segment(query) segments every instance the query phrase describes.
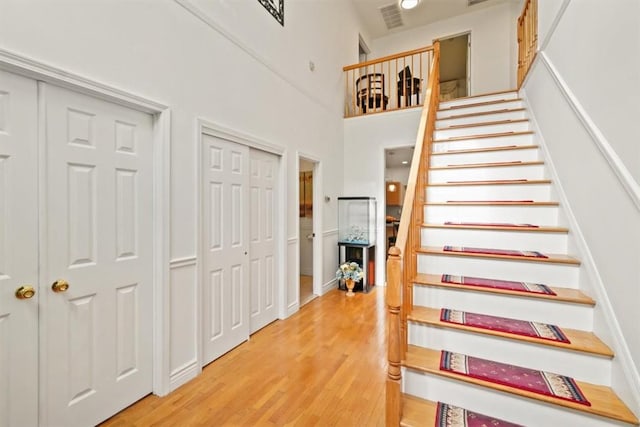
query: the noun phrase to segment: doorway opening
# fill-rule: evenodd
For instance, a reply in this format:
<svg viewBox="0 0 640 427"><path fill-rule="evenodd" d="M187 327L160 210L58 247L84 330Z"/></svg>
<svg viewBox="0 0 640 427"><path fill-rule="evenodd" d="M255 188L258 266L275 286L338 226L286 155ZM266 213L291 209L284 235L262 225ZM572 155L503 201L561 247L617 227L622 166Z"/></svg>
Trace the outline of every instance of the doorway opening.
<svg viewBox="0 0 640 427"><path fill-rule="evenodd" d="M410 168L414 150L413 146L398 147L385 149L385 168L384 172L385 182L385 239L386 247L385 251L388 255L388 250L395 244L404 198L409 176Z"/></svg>
<svg viewBox="0 0 640 427"><path fill-rule="evenodd" d="M313 287L314 265L314 240L315 236L314 225L314 189L316 162L300 157L299 160L299 263L299 272L300 276L299 287L299 302L301 306L313 300L317 295L314 291Z"/></svg>
<svg viewBox="0 0 640 427"><path fill-rule="evenodd" d="M470 95L470 32L466 33L447 37L439 39L440 43L440 101L446 101Z"/></svg>
<svg viewBox="0 0 640 427"><path fill-rule="evenodd" d="M359 43L358 47L359 55L359 62L365 62L367 61L367 57L370 52L370 50L363 39L361 35L359 35Z"/></svg>

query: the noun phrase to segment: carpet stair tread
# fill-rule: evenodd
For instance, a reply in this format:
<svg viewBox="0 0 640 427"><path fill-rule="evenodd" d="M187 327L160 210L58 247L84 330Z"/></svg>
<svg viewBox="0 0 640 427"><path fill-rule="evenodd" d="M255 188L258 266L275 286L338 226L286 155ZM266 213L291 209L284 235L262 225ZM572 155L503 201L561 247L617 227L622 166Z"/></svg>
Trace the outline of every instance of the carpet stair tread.
<svg viewBox="0 0 640 427"><path fill-rule="evenodd" d="M467 118L471 117L491 115L507 113L512 113L526 111L526 108L505 108L499 109L494 110L463 114L457 115L448 116L436 119L438 121L449 120L453 120L463 118Z"/></svg>
<svg viewBox="0 0 640 427"><path fill-rule="evenodd" d="M506 132L502 132L483 134L456 136L446 138L433 140L433 143L437 143L457 141L473 139L494 138L522 135L532 135L534 131L510 131Z"/></svg>
<svg viewBox="0 0 640 427"><path fill-rule="evenodd" d="M508 119L506 120L500 120L485 122L470 123L466 124L453 125L445 127L440 128L436 128L435 131L442 131L475 127L495 125L508 124L527 122L530 120L528 119L516 119L512 120Z"/></svg>
<svg viewBox="0 0 640 427"><path fill-rule="evenodd" d="M454 181L433 183L429 183L427 187L438 187L455 186L459 186L492 185L527 185L546 184L550 184L552 180L544 179L524 179L520 180L489 180L467 181Z"/></svg>
<svg viewBox="0 0 640 427"><path fill-rule="evenodd" d="M442 282L442 276L438 274L432 274L418 273L412 282L419 286L429 286L467 291L509 295L521 297L532 298L594 306L596 302L580 290L561 287L548 287L557 295L552 295L540 293L524 292L505 289L481 287L447 282Z"/></svg>
<svg viewBox="0 0 640 427"><path fill-rule="evenodd" d="M461 154L472 153L489 152L502 151L515 150L532 149L536 149L540 147L537 145L502 145L504 146L499 146L479 148L457 149L453 150L441 151L435 151L430 154L433 156L439 155L454 154Z"/></svg>
<svg viewBox="0 0 640 427"><path fill-rule="evenodd" d="M423 372L473 384L490 389L512 394L543 402L549 403L587 413L601 416L639 426L639 420L621 400L610 387L578 381L576 380L578 386L591 405L589 406L517 388L513 386L499 384L446 371L440 370L441 351L412 345L409 345L403 365L408 368Z"/></svg>
<svg viewBox="0 0 640 427"><path fill-rule="evenodd" d="M414 306L412 310L408 315L408 320L415 322L442 328L449 328L495 336L532 343L551 346L563 349L587 353L612 358L614 355L611 349L594 334L590 332L566 328L561 328L562 331L571 342L569 343L525 336L507 332L495 331L477 327L447 322L440 320L440 309L421 306Z"/></svg>
<svg viewBox="0 0 640 427"><path fill-rule="evenodd" d="M516 200L473 200L475 201L467 200L451 200L444 202L428 202L424 204L427 206L559 206L559 202L551 201Z"/></svg>
<svg viewBox="0 0 640 427"><path fill-rule="evenodd" d="M545 163L542 161L514 161L512 162L499 162L479 163L457 164L452 164L444 166L431 166L429 170L442 170L463 169L478 168L501 167L506 167L529 166L542 165Z"/></svg>
<svg viewBox="0 0 640 427"><path fill-rule="evenodd" d="M441 247L432 247L428 246L419 248L416 252L420 253L434 255L457 256L468 257L485 258L500 259L515 260L531 262L552 263L576 265L580 265L580 261L572 257L565 254L556 254L544 253L548 258L530 257L496 254L474 253L446 251Z"/></svg>
<svg viewBox="0 0 640 427"><path fill-rule="evenodd" d="M546 226L531 226L503 224L497 225L498 224L466 223L424 223L421 227L430 228L461 229L488 230L516 231L531 232L563 233L568 233L568 229L566 227Z"/></svg>

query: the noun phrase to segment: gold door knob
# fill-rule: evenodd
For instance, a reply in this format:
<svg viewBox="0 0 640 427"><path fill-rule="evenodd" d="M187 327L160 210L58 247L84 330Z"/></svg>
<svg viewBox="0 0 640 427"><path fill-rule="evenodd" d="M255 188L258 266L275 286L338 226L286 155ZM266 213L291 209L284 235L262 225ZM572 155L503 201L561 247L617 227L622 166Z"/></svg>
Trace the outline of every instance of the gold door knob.
<svg viewBox="0 0 640 427"><path fill-rule="evenodd" d="M15 291L16 298L21 299L28 299L32 298L35 294L36 292L34 288L29 285L25 285L20 287Z"/></svg>
<svg viewBox="0 0 640 427"><path fill-rule="evenodd" d="M61 293L67 291L69 287L69 285L67 281L61 279L56 281L52 284L51 289L56 293Z"/></svg>

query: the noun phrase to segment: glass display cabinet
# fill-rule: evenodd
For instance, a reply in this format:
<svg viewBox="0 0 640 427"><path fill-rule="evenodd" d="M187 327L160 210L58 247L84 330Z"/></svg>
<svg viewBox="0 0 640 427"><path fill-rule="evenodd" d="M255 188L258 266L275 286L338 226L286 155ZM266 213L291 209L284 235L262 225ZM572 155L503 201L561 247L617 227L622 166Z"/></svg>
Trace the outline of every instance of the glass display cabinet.
<svg viewBox="0 0 640 427"><path fill-rule="evenodd" d="M369 288L375 284L375 253L376 231L376 199L372 197L338 197L338 240L339 264L346 262L356 262L362 269L364 274L362 280L354 288L368 293ZM345 284L340 280L339 289L346 289Z"/></svg>

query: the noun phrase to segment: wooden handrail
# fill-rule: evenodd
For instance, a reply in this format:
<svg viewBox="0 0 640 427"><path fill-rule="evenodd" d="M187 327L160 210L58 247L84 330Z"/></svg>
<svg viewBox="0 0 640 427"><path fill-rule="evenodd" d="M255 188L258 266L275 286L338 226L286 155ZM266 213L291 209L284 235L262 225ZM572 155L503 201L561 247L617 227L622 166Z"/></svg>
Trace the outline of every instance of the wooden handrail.
<svg viewBox="0 0 640 427"><path fill-rule="evenodd" d="M538 19L538 4L537 0L527 0L524 5L521 14L518 19L517 29L518 45L518 70L517 74L518 82L518 88L521 87L534 60L537 53Z"/></svg>
<svg viewBox="0 0 640 427"><path fill-rule="evenodd" d="M347 71L385 62L390 61L396 59L401 59L405 57L427 52L433 51L435 47L431 46L420 48L403 52L398 53L375 59L360 63L350 65L343 67L343 71Z"/></svg>
<svg viewBox="0 0 640 427"><path fill-rule="evenodd" d="M439 42L435 41L434 52L430 67L430 78L420 119L403 207L395 245L389 249L389 256L387 261L388 353L388 373L386 383L386 427L399 426L402 414L401 402L401 362L406 352L408 344L407 335L407 315L413 303L412 289L413 285L412 281L417 273L417 251L420 246L420 226L423 222L423 214L428 176L429 160L439 98L439 69L440 49Z"/></svg>

